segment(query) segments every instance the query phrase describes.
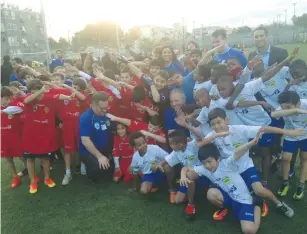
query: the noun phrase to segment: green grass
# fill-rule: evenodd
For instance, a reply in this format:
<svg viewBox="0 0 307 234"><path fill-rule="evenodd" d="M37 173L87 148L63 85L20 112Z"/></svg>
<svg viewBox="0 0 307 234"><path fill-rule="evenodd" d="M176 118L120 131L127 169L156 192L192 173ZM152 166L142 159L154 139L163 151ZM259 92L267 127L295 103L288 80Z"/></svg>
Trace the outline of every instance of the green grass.
<svg viewBox="0 0 307 234"><path fill-rule="evenodd" d="M277 46L285 49L287 49L288 53L291 54L294 49L295 48L299 46L300 48L299 54L297 58L299 58L305 60L307 63L307 44L299 43L301 44L282 44ZM256 50L254 49L256 48L246 48L246 51L247 55L252 51Z"/></svg>
<svg viewBox="0 0 307 234"><path fill-rule="evenodd" d="M183 215L184 205L175 206L168 203L168 197L166 188L150 197L143 197L137 193L128 195L125 191L125 185L112 183L88 184L86 177L77 174L69 185L65 187L61 185L62 175L64 164L57 164L51 174L57 184L55 188L50 189L40 183L38 194L30 195L28 191L28 177L24 178L20 187L15 190L9 188L11 178L5 161L3 159L1 169L2 198L1 203L2 209L1 232L6 234L37 233L51 234L86 233L94 234L98 233L109 234L125 233L130 234L161 233L202 233L219 234L240 233L239 223L235 221L232 215L228 215L224 222L215 222L211 219L215 208L207 202L200 196L197 203L197 219L193 222L185 221ZM274 206L270 203L270 212L268 217L263 219L259 233L269 234L286 233L306 233L307 201L295 202L290 199L294 192L292 188L286 200L296 212L294 220L290 220L275 212ZM275 190L279 182L275 177L271 182Z"/></svg>

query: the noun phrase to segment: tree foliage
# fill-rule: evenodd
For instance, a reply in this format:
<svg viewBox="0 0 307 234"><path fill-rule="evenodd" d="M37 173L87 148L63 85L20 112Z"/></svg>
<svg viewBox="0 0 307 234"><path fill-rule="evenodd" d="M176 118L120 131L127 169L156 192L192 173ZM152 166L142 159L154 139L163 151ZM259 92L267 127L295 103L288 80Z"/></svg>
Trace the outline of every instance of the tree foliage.
<svg viewBox="0 0 307 234"><path fill-rule="evenodd" d="M298 16L293 16L292 18L293 24L297 26L306 28L307 26L307 13L302 14L304 15Z"/></svg>

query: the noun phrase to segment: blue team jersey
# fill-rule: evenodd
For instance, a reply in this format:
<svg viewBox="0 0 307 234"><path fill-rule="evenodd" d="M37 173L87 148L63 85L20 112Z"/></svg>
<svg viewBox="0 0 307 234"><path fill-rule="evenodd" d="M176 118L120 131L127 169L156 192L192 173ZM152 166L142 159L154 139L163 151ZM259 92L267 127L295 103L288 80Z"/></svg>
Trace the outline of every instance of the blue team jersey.
<svg viewBox="0 0 307 234"><path fill-rule="evenodd" d="M164 68L165 73L166 72L170 72L175 70L178 73L182 75L184 75L184 68L178 60L173 62L169 65L170 66Z"/></svg>
<svg viewBox="0 0 307 234"><path fill-rule="evenodd" d="M110 119L105 116L99 116L94 113L92 109L92 107L85 112L81 115L79 122L80 133L80 137L79 150L81 155L88 155L89 153L88 151L82 143L81 138L83 136L91 137L90 138L97 150L102 151L108 149L111 142L111 132L112 126L111 128L112 123L111 123Z"/></svg>
<svg viewBox="0 0 307 234"><path fill-rule="evenodd" d="M227 62L228 61L230 57L236 57L240 63L243 69L244 68L247 66L247 60L245 56L242 51L232 48L227 48L225 52L218 54L215 57L214 55L214 60L215 60L219 63L221 63L223 61Z"/></svg>
<svg viewBox="0 0 307 234"><path fill-rule="evenodd" d="M59 66L63 66L64 65L64 61L60 59L53 59L50 65L50 71L53 72L54 72L54 69Z"/></svg>

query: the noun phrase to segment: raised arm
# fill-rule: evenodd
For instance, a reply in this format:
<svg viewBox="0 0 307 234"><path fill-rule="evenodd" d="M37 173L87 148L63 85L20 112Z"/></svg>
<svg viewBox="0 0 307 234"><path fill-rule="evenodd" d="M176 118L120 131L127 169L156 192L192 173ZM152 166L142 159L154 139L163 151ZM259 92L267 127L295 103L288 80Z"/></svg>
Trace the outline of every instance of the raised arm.
<svg viewBox="0 0 307 234"><path fill-rule="evenodd" d="M189 125L186 121L186 120L185 116L180 116L175 119L175 120L177 124L188 129L188 130L196 136L196 140L199 142L203 140L202 139L201 132L197 130L197 129L192 126Z"/></svg>
<svg viewBox="0 0 307 234"><path fill-rule="evenodd" d="M234 154L234 158L235 160L239 160L244 154L245 156L245 153L249 151L249 149L255 145L257 145L257 144L259 140L260 134L256 134L258 135L251 141L245 144L241 145L237 148L235 150Z"/></svg>
<svg viewBox="0 0 307 234"><path fill-rule="evenodd" d="M277 118L290 116L300 114L307 114L306 111L298 108L295 108L293 109L277 110L272 112L271 115L273 118Z"/></svg>
<svg viewBox="0 0 307 234"><path fill-rule="evenodd" d="M139 78L141 78L141 77L143 74L142 70L140 69L132 63L128 63L127 66L131 72L133 74Z"/></svg>
<svg viewBox="0 0 307 234"><path fill-rule="evenodd" d="M46 92L45 86L42 87L42 88L33 94L32 94L24 99L24 103L27 104L31 103L32 102L38 98L38 97Z"/></svg>
<svg viewBox="0 0 307 234"><path fill-rule="evenodd" d="M144 135L148 137L150 137L157 141L158 142L164 144L166 143L166 138L162 136L154 134L150 132L143 130L139 131Z"/></svg>

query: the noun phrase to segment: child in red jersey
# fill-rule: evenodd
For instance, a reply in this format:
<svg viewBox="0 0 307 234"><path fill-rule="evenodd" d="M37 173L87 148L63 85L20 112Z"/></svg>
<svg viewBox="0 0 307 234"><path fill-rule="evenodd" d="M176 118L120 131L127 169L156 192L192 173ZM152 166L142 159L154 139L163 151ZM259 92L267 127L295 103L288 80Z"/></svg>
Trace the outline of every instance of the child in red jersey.
<svg viewBox="0 0 307 234"><path fill-rule="evenodd" d="M57 100L71 99L71 97L60 94L55 96L55 92L49 92L40 80L34 79L27 84L27 88L30 94L26 96L24 100L25 108L25 118L22 137L22 146L26 160L27 158L27 166L31 182L30 187L30 193L32 194L37 192L37 185L38 181L35 176L35 158L42 158L45 178L44 183L49 187L54 187L55 185L54 181L50 177L50 154L58 148L56 139L55 120L55 104Z"/></svg>
<svg viewBox="0 0 307 234"><path fill-rule="evenodd" d="M131 133L139 131L141 131L143 135L145 135L148 144L157 144L162 145L166 143L166 137L164 131L163 133L163 129L158 126L152 125L150 122L149 124L144 122L132 120L124 118L121 118L107 113L107 117L111 119L111 120L122 124L128 127L128 132Z"/></svg>
<svg viewBox="0 0 307 234"><path fill-rule="evenodd" d="M66 171L61 185L68 185L72 178L71 171L71 162L73 153L78 152L79 136L79 118L83 111L84 102L86 101L86 95L85 91L86 87L86 82L80 78L76 78L73 82L73 87L68 86L64 85L66 91L65 95L73 97L69 100L64 100L59 102L58 109L59 119L63 122L62 127L62 132L64 147L64 155Z"/></svg>
<svg viewBox="0 0 307 234"><path fill-rule="evenodd" d="M13 93L9 87L3 86L1 89L1 158L6 158L10 168L13 179L11 184L11 188L15 188L19 186L21 180L17 173L15 165L13 159L15 157L22 157L21 138L21 126L20 115L23 111L24 107L23 103L15 99Z"/></svg>
<svg viewBox="0 0 307 234"><path fill-rule="evenodd" d="M115 171L113 177L114 182L117 182L123 177L124 184L132 180L134 178L128 170L129 167L131 163L132 157L132 156L134 152L133 148L130 146L129 141L127 126L124 125L120 123L118 123L116 129L117 135L114 136L113 155L115 167Z"/></svg>

